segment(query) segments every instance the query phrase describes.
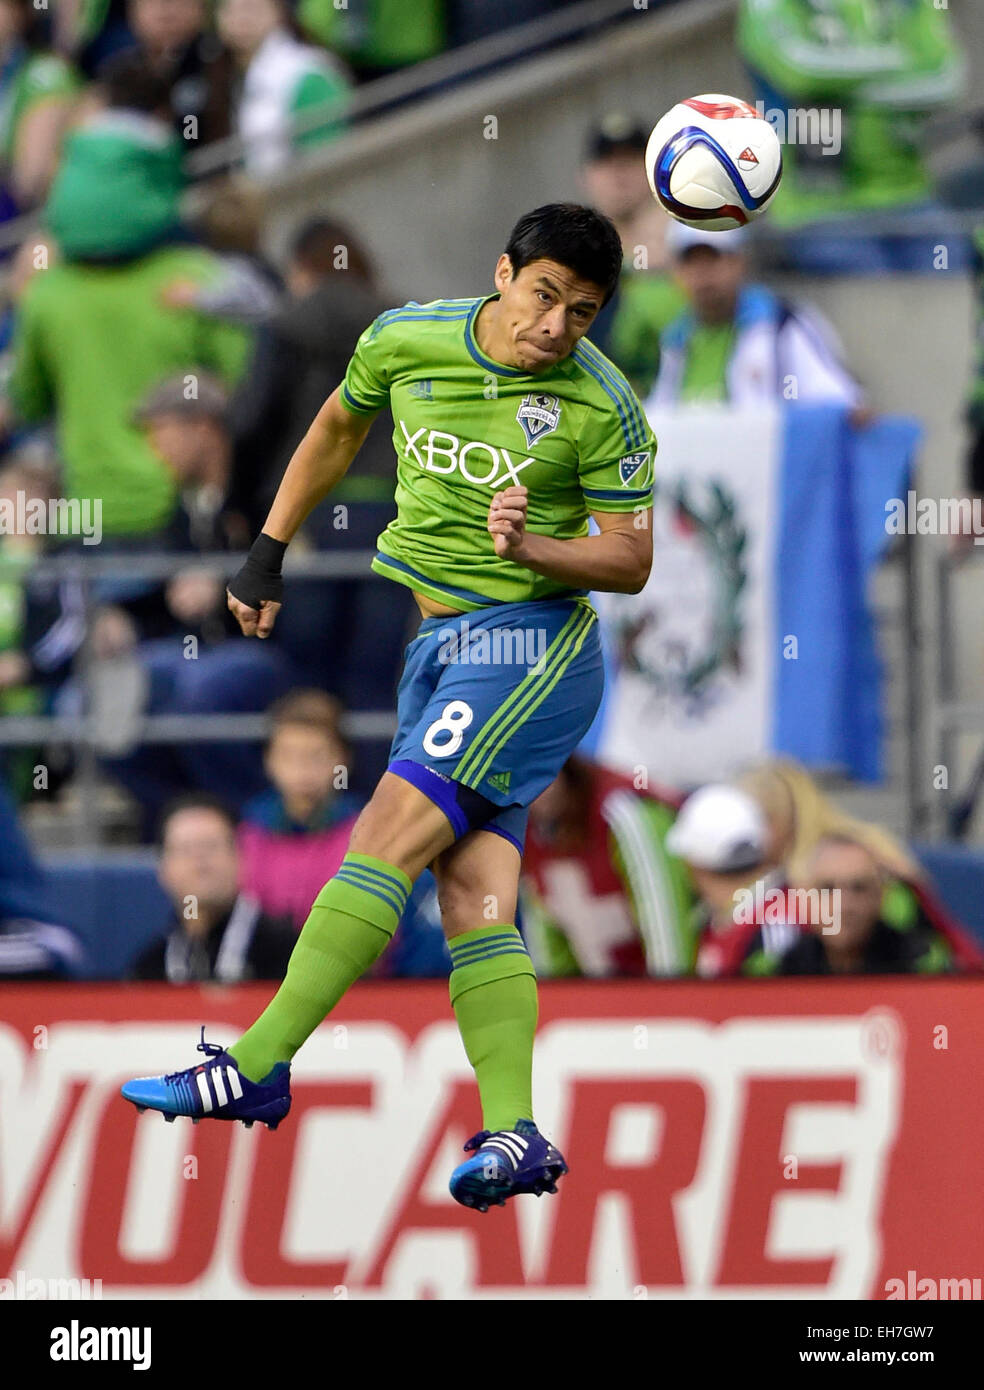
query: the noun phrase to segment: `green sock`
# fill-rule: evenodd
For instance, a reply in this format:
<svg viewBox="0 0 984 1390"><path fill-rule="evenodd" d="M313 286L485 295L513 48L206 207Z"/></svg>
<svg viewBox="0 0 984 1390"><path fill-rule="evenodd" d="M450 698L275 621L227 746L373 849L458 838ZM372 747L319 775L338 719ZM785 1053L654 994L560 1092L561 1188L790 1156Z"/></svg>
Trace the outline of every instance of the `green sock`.
<svg viewBox="0 0 984 1390"><path fill-rule="evenodd" d="M283 983L263 1013L237 1042L228 1049L243 1074L252 1081L262 1080L278 1062L288 1062L349 988L376 960L392 937L404 909L412 882L399 868L369 856L349 853L333 878L321 890L293 949Z"/></svg>
<svg viewBox="0 0 984 1390"><path fill-rule="evenodd" d="M471 930L449 941L453 967L450 979L450 995L465 1049L478 1083L483 1112L483 1127L489 1130L513 1129L518 1118L532 1119L532 1057L538 1010L535 970L516 926L497 924Z"/></svg>

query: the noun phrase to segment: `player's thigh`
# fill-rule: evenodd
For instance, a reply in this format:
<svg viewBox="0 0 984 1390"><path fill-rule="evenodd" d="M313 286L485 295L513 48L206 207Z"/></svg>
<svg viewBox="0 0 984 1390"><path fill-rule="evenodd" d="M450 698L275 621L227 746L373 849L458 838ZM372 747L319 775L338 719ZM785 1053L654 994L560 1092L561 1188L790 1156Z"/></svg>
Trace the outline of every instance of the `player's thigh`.
<svg viewBox="0 0 984 1390"><path fill-rule="evenodd" d="M478 829L469 833L441 854L431 866L437 882L443 929L448 939L481 926L515 922L521 855L513 842L494 832Z"/></svg>
<svg viewBox="0 0 984 1390"><path fill-rule="evenodd" d="M413 880L444 850L453 843L455 832L445 814L426 796L405 780L388 772L383 775L367 805L359 815L349 843L349 852L372 856L400 868Z"/></svg>

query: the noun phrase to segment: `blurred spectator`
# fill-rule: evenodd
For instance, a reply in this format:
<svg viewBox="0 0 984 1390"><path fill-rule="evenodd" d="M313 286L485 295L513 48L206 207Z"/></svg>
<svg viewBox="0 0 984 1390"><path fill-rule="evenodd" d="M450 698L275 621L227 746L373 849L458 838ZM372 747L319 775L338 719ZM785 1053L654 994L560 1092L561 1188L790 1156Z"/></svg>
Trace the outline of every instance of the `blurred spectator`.
<svg viewBox="0 0 984 1390"><path fill-rule="evenodd" d="M803 873L792 886L818 890L834 908L829 914L821 907L824 920L813 920L781 957L777 968L782 975L879 974L896 973L936 974L952 968L952 956L944 939L924 920L900 927L887 922L882 914L887 875L868 848L848 836L824 835L816 844L805 865Z"/></svg>
<svg viewBox="0 0 984 1390"><path fill-rule="evenodd" d="M278 313L259 335L254 361L234 400L237 486L245 507L252 498L251 522L258 532L293 451L323 403L340 383L361 332L384 308L365 247L345 226L323 217L302 227L291 245L286 272L288 295ZM331 689L349 710L378 710L391 704L413 606L412 599L392 594L392 587L366 572L364 576L334 582L289 579L277 627L279 638L305 673L305 682ZM389 419L377 419L348 474L306 523L305 534L318 549L362 552L375 548L376 539L395 513L393 449ZM363 762L360 775L373 769Z"/></svg>
<svg viewBox="0 0 984 1390"><path fill-rule="evenodd" d="M58 0L52 7L52 40L57 50L78 65L86 76L91 77L107 58L131 45L132 37L126 15L127 0Z"/></svg>
<svg viewBox="0 0 984 1390"><path fill-rule="evenodd" d="M299 0L296 17L307 36L345 58L362 82L383 76L396 69L435 56L444 49L446 38L445 13L447 6L446 0L381 0L349 0L343 7L330 0Z"/></svg>
<svg viewBox="0 0 984 1390"><path fill-rule="evenodd" d="M666 838L666 850L684 861L690 871L698 900L694 920L698 938L696 974L714 979L739 974L761 924L755 912L738 912L738 895L761 883L763 891L779 887L780 873L768 871L768 834L765 818L753 798L741 789L721 784L709 784L689 796Z"/></svg>
<svg viewBox="0 0 984 1390"><path fill-rule="evenodd" d="M104 68L100 82L103 104L95 105L68 138L63 159L45 208L45 219L66 261L106 265L134 259L180 237L180 200L185 186L182 145L170 126L167 83L142 56L125 52L113 58Z"/></svg>
<svg viewBox="0 0 984 1390"><path fill-rule="evenodd" d="M29 424L55 418L67 497L98 500L105 538L146 537L165 528L175 512L176 491L172 475L133 421L134 410L152 386L174 372L214 371L226 382L234 381L246 365L250 339L246 330L185 308L168 308L160 302L163 289L177 280L211 283L221 276L221 264L207 251L189 246L165 246L137 259L104 266L55 262L55 255L36 250L36 256L48 254L48 268L29 279L18 304L5 425L9 428L14 417Z"/></svg>
<svg viewBox="0 0 984 1390"><path fill-rule="evenodd" d="M551 975L670 975L688 973L693 959L690 920L692 901L689 881L681 864L668 853L665 841L674 816L675 798L637 793L631 779L576 756L532 806L524 860L523 924L538 970Z"/></svg>
<svg viewBox="0 0 984 1390"><path fill-rule="evenodd" d="M56 169L60 149L79 84L64 59L45 49L43 27L45 13L30 0L0 0L0 189L0 219L9 218L36 205L43 199Z"/></svg>
<svg viewBox="0 0 984 1390"><path fill-rule="evenodd" d="M977 345L974 377L968 407L968 420L972 434L972 438L967 467L967 483L971 493L984 498L984 226L980 226L974 234L975 264L977 292Z"/></svg>
<svg viewBox="0 0 984 1390"><path fill-rule="evenodd" d="M614 295L598 314L590 330L590 337L624 372L637 394L644 399L652 388L659 367L661 335L686 307L686 300L677 282L667 271L669 258L665 244L669 219L651 195L643 159L649 135L645 127L624 115L613 112L591 131L581 176L588 202L613 221L622 241L624 256L623 271Z"/></svg>
<svg viewBox="0 0 984 1390"><path fill-rule="evenodd" d="M262 252L263 203L259 192L243 178L228 177L209 189L206 202L192 224L196 234L220 259L222 274L214 283L204 284L180 280L163 291L162 301L170 307L189 307L214 317L256 326L263 326L276 309L283 287L278 273Z"/></svg>
<svg viewBox="0 0 984 1390"><path fill-rule="evenodd" d="M342 128L350 81L340 63L324 51L301 42L295 36L286 0L217 0L217 31L232 55L238 79L233 122L234 129L244 142L246 169L253 174L270 174L282 169L294 153L336 136ZM324 120L296 135L291 133L294 121L322 109Z"/></svg>
<svg viewBox="0 0 984 1390"><path fill-rule="evenodd" d="M229 87L226 66L220 61L221 43L207 24L209 7L204 0L128 0L127 11L130 33L140 52L167 84L170 115L186 148L220 139L230 134Z"/></svg>
<svg viewBox="0 0 984 1390"><path fill-rule="evenodd" d="M65 978L82 974L85 963L83 948L74 931L51 922L44 879L31 848L18 823L15 809L4 787L0 784L0 980L41 980Z"/></svg>
<svg viewBox="0 0 984 1390"><path fill-rule="evenodd" d="M189 785L220 795L238 808L265 784L258 745L231 742L133 747L142 714L260 713L294 680L290 663L277 642L256 642L242 637L226 605L224 578L207 564L208 554L247 544L248 532L244 519L228 505L232 446L225 417L227 396L219 383L205 376L184 376L161 383L141 406L137 416L174 479L180 504L168 530L160 539L167 549L202 555L202 560L176 573L165 585L150 584L100 610L94 625L95 689L104 693L105 714L90 710L105 733L106 768L139 800L147 829L165 803ZM74 687L74 700L81 701L82 688Z"/></svg>
<svg viewBox="0 0 984 1390"><path fill-rule="evenodd" d="M272 730L264 762L273 787L247 803L238 833L243 887L269 913L290 917L299 931L324 884L342 863L360 805L347 789L350 754L340 731L341 705L322 691L300 689L283 696L271 709Z"/></svg>
<svg viewBox="0 0 984 1390"><path fill-rule="evenodd" d="M241 487L254 493L257 505L254 521L257 528L262 524L290 458L323 403L342 381L349 360L364 329L387 307L377 287L373 270L364 246L345 225L323 217L304 224L290 244L285 275L288 296L258 339L253 361L236 394L234 425L240 447L237 453L237 476ZM394 465L392 444L384 421L377 421L346 477L331 493L331 502L392 502Z"/></svg>
<svg viewBox="0 0 984 1390"><path fill-rule="evenodd" d="M875 861L883 877L882 918L896 930L906 931L923 921L944 939L957 969L980 969L984 963L984 953L972 935L946 911L914 856L886 829L845 814L828 799L803 767L791 760L774 759L748 771L740 780L741 787L754 797L766 819L768 830L768 862L773 866L786 864L790 879L799 881L809 873L810 858L821 839L831 837L849 840L863 847Z"/></svg>
<svg viewBox="0 0 984 1390"><path fill-rule="evenodd" d="M872 5L841 0L741 0L738 25L738 47L755 76L764 106L789 117L799 108L824 108L840 122L839 138L826 144L789 141L784 146L784 188L769 216L794 224L861 210L897 209L928 199L931 186L918 141L927 115L955 100L962 90L963 66L945 6L888 0Z"/></svg>
<svg viewBox="0 0 984 1390"><path fill-rule="evenodd" d="M649 407L700 402L728 402L738 407L787 399L808 403L829 402L853 406L858 423L864 418L861 388L842 363L839 346L829 325L814 311L790 303L760 285L748 284L743 231L708 232L675 224L670 233L676 276L691 307L669 326L663 337L660 371Z"/></svg>
<svg viewBox="0 0 984 1390"><path fill-rule="evenodd" d="M203 552L247 548L251 537L247 519L231 505L233 450L229 424L230 395L220 380L208 373L188 373L167 378L151 390L134 414L135 422L144 429L151 446L168 468L178 492L178 507L167 530L160 539L166 549Z"/></svg>
<svg viewBox="0 0 984 1390"><path fill-rule="evenodd" d="M171 931L139 956L132 970L133 979L167 981L173 984L207 981L235 983L253 979L281 980L285 972L296 936L289 922L265 915L256 901L240 892L235 820L221 802L208 796L185 796L168 807L162 820L159 880L175 908Z"/></svg>
<svg viewBox="0 0 984 1390"><path fill-rule="evenodd" d="M71 662L84 634L83 595L79 579L41 580L32 573L43 556L44 536L28 530L5 530L0 537L0 716L38 714L44 712L55 689L70 672ZM17 514L18 500L46 508L56 488L51 453L42 440L27 440L7 456L0 472L0 507ZM34 768L40 757L40 749L28 747L3 750L3 764L8 782L20 800L40 790L34 786ZM54 790L50 756L45 758L49 774L48 790Z"/></svg>

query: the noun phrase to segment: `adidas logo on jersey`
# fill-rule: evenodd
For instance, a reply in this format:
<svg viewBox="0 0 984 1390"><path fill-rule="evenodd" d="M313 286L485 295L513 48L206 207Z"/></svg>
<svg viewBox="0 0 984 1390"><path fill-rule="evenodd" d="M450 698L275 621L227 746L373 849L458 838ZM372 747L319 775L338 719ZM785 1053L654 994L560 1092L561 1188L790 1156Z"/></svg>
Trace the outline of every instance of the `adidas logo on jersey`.
<svg viewBox="0 0 984 1390"><path fill-rule="evenodd" d="M430 402L434 401L432 380L428 379L424 379L413 382L408 389L408 394L417 399Z"/></svg>

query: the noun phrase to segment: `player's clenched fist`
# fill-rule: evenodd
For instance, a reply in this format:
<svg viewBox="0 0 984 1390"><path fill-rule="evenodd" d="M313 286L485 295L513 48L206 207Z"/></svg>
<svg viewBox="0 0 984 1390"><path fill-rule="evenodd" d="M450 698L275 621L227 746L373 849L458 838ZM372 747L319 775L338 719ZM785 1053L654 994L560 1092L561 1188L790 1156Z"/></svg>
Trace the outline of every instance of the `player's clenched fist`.
<svg viewBox="0 0 984 1390"><path fill-rule="evenodd" d="M487 528L493 537L496 554L504 558L519 559L524 541L527 516L528 490L525 486L514 485L494 494L490 508Z"/></svg>
<svg viewBox="0 0 984 1390"><path fill-rule="evenodd" d="M261 533L254 543L241 570L231 581L227 589L227 605L237 620L244 635L265 638L270 634L281 606L283 587L281 569L286 544Z"/></svg>

